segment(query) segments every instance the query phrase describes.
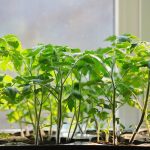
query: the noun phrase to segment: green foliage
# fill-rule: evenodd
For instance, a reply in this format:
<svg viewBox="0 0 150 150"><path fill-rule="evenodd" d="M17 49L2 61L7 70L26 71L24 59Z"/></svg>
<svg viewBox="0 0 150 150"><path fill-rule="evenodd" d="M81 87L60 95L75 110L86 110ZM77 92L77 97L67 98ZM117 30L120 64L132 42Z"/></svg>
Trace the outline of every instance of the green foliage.
<svg viewBox="0 0 150 150"><path fill-rule="evenodd" d="M7 74L3 75L0 75L1 106L5 109L11 109L11 112L7 115L10 122L17 122L20 124L28 124L32 125L37 138L36 145L39 139L38 130L44 126L52 126L57 124L58 139L59 137L60 129L67 118L71 128L74 123L79 124L87 123L87 126L97 126L104 123L109 125L112 119L112 109L118 109L125 104L142 110L142 105L140 104L139 97L144 94L146 85L148 68L150 68L150 45L148 42L142 41L130 34L123 34L125 35L118 36L112 35L105 40L111 42L111 46L104 48L100 48L94 51L88 50L83 52L79 49L73 49L67 46L60 46L49 44L40 44L33 48L27 49L23 49L19 40L15 35L7 35L0 38L0 66L2 70L8 70L13 69L16 75L17 76L11 76ZM75 118L71 118L73 123L70 123L70 114L74 114ZM49 114L45 117L41 115L45 112ZM114 88L115 90L115 102L112 98L114 94ZM120 118L115 118L115 122L116 124ZM149 120L149 114L147 114L147 119ZM119 120L119 124L123 126ZM45 118L51 118L51 120ZM114 83L115 89L113 86Z"/></svg>

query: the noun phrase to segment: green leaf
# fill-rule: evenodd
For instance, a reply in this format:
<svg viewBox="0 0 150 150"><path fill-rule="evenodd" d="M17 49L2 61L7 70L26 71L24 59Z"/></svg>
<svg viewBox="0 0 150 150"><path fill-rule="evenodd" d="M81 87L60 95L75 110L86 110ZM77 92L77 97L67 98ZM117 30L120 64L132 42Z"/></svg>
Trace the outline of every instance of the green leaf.
<svg viewBox="0 0 150 150"><path fill-rule="evenodd" d="M129 106L134 107L135 107L136 102L132 99L128 99L127 102L129 105Z"/></svg>
<svg viewBox="0 0 150 150"><path fill-rule="evenodd" d="M75 90L70 94L73 96L77 99L81 100L83 98L79 91Z"/></svg>
<svg viewBox="0 0 150 150"><path fill-rule="evenodd" d="M21 49L21 44L19 40L16 36L12 34L7 34L9 35L6 35L3 37L10 46L15 49L19 49L17 50Z"/></svg>
<svg viewBox="0 0 150 150"><path fill-rule="evenodd" d="M77 48L73 48L75 49L71 49L72 54L73 53L77 53L82 51L81 50Z"/></svg>
<svg viewBox="0 0 150 150"><path fill-rule="evenodd" d="M74 89L78 91L79 89L79 83L74 83Z"/></svg>
<svg viewBox="0 0 150 150"><path fill-rule="evenodd" d="M72 111L72 109L73 109L75 105L75 101L73 99L69 98L68 97L67 104L67 105L70 111Z"/></svg>
<svg viewBox="0 0 150 150"><path fill-rule="evenodd" d="M43 52L41 51L45 48L44 47L43 45L38 45L36 48L32 49L28 49L28 57L32 57L37 55L41 52Z"/></svg>
<svg viewBox="0 0 150 150"><path fill-rule="evenodd" d="M23 88L22 92L23 94L27 94L31 93L31 85L27 84L28 85L24 85Z"/></svg>
<svg viewBox="0 0 150 150"><path fill-rule="evenodd" d="M104 121L105 120L108 118L109 113L105 111L103 111L99 113L99 118Z"/></svg>
<svg viewBox="0 0 150 150"><path fill-rule="evenodd" d="M121 123L120 122L120 126L123 131L125 128L125 126Z"/></svg>
<svg viewBox="0 0 150 150"><path fill-rule="evenodd" d="M116 39L116 35L112 35L114 36L110 36L104 40L107 41L114 42Z"/></svg>
<svg viewBox="0 0 150 150"><path fill-rule="evenodd" d="M8 87L4 89L4 93L6 96L6 100L8 100L8 102L13 103L15 102L17 93L18 93L18 90L16 88L10 87Z"/></svg>
<svg viewBox="0 0 150 150"><path fill-rule="evenodd" d="M122 35L120 36L118 36L118 41L119 43L124 42L131 42L130 38L128 36Z"/></svg>
<svg viewBox="0 0 150 150"><path fill-rule="evenodd" d="M0 75L0 82L2 82L5 76L6 75Z"/></svg>
<svg viewBox="0 0 150 150"><path fill-rule="evenodd" d="M12 54L11 55L12 61L16 70L20 70L23 62L23 59L21 55L18 51L16 51Z"/></svg>
<svg viewBox="0 0 150 150"><path fill-rule="evenodd" d="M132 45L128 42L121 42L123 43L119 43L115 46L118 48L130 48L131 46Z"/></svg>
<svg viewBox="0 0 150 150"><path fill-rule="evenodd" d="M85 54L81 59L81 61L84 57L87 61L88 58L90 64L91 61L92 65L94 65L95 68L97 72L103 73L107 75L110 73L107 71L111 69L109 68L111 67L107 66L106 65L100 58L95 55L91 54Z"/></svg>
<svg viewBox="0 0 150 150"><path fill-rule="evenodd" d="M95 115L97 113L97 109L95 108L91 108L88 112L89 115Z"/></svg>
<svg viewBox="0 0 150 150"><path fill-rule="evenodd" d="M120 118L116 118L117 125L118 124L120 124Z"/></svg>
<svg viewBox="0 0 150 150"><path fill-rule="evenodd" d="M149 111L147 116L147 120L150 121L150 111Z"/></svg>
<svg viewBox="0 0 150 150"><path fill-rule="evenodd" d="M148 63L148 67L150 70L150 60Z"/></svg>
<svg viewBox="0 0 150 150"><path fill-rule="evenodd" d="M107 109L111 109L111 105L109 104L104 104L104 108Z"/></svg>
<svg viewBox="0 0 150 150"><path fill-rule="evenodd" d="M3 51L5 50L7 46L7 42L2 38L0 38L0 50Z"/></svg>

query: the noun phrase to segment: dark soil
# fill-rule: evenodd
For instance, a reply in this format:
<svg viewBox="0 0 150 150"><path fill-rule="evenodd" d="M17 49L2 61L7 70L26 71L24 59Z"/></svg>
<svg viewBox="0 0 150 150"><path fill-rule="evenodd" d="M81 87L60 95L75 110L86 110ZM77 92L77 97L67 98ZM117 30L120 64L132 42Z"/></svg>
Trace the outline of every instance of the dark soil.
<svg viewBox="0 0 150 150"><path fill-rule="evenodd" d="M100 141L101 142L97 143L96 131L92 130L94 131L87 131L86 134L77 134L74 138L74 139L68 142L66 137L61 137L61 144L68 145L103 145L112 146L112 132L110 132L109 138L109 142L105 142L106 140L105 133L103 132L101 132L100 137ZM17 145L22 146L34 145L34 140L33 131L30 131L28 135L24 132L24 135L26 136L22 137L20 132L17 132L13 134L4 133L0 133L0 145L3 146ZM149 146L150 148L150 138L146 130L143 129L138 133L133 144L131 146L135 145L138 146ZM41 144L39 145L55 145L56 141L55 136L56 133L54 131L51 137L50 139L47 131L44 131L42 135L43 141L39 143ZM132 135L132 132L123 132L118 138L118 145L120 146L124 145L129 145L129 141Z"/></svg>

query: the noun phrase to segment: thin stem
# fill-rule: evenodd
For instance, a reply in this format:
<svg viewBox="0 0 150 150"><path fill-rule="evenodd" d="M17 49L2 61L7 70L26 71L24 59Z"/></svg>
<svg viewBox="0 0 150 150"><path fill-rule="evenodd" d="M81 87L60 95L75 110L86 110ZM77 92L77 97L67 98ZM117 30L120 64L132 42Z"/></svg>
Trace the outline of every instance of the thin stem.
<svg viewBox="0 0 150 150"><path fill-rule="evenodd" d="M70 138L70 134L73 123L75 117L75 113L74 111L73 117L72 117L69 129L68 134L67 140L68 142Z"/></svg>
<svg viewBox="0 0 150 150"><path fill-rule="evenodd" d="M58 117L57 126L57 131L56 140L56 144L59 144L60 142L60 132L61 128L62 114L62 99L63 89L62 78L62 74L61 76L61 81L60 90L58 102L57 109L57 119Z"/></svg>
<svg viewBox="0 0 150 150"><path fill-rule="evenodd" d="M42 86L48 90L56 99L57 101L58 99L58 98L54 92L52 90L55 90L51 87L48 87L46 85L42 85L41 83L41 87ZM50 88L52 89L51 91Z"/></svg>
<svg viewBox="0 0 150 150"><path fill-rule="evenodd" d="M130 140L129 143L132 144L137 133L143 122L145 115L147 107L149 97L150 85L150 69L148 69L148 83L146 93L146 97L143 109L141 117L138 125Z"/></svg>
<svg viewBox="0 0 150 150"><path fill-rule="evenodd" d="M33 127L34 130L35 128L35 126L32 115L28 102L28 99L27 102L27 106L29 114L30 119Z"/></svg>
<svg viewBox="0 0 150 150"><path fill-rule="evenodd" d="M79 123L80 114L81 104L81 98L79 101L78 108L78 112L77 114L76 107L76 101L75 104L75 112L76 122L74 130L72 134L71 139L72 140L76 131L77 127ZM80 75L79 86L79 91L81 95L81 82L82 74Z"/></svg>
<svg viewBox="0 0 150 150"><path fill-rule="evenodd" d="M86 122L85 128L83 133L87 133L86 132L90 118L88 118Z"/></svg>
<svg viewBox="0 0 150 150"><path fill-rule="evenodd" d="M100 140L100 134L99 133L100 131L99 124L94 114L94 119L96 127L97 138L97 142L98 144L100 142L99 138Z"/></svg>
<svg viewBox="0 0 150 150"><path fill-rule="evenodd" d="M71 137L71 141L72 140L75 134L79 121L80 112L81 104L81 100L79 100L79 104L78 113L74 116L76 116L76 122L75 127L73 133Z"/></svg>
<svg viewBox="0 0 150 150"><path fill-rule="evenodd" d="M51 139L52 133L52 121L53 117L52 108L52 104L51 99L49 99L50 107L50 122L49 135L49 139Z"/></svg>
<svg viewBox="0 0 150 150"><path fill-rule="evenodd" d="M147 115L147 110L146 108L145 118L145 122L148 132L149 138L150 136L150 125L148 119L147 121L147 117L148 113Z"/></svg>
<svg viewBox="0 0 150 150"><path fill-rule="evenodd" d="M24 137L25 137L23 130L22 123L22 118L17 110L16 111L19 117L19 122L18 120L21 131L21 136Z"/></svg>
<svg viewBox="0 0 150 150"><path fill-rule="evenodd" d="M37 108L37 97L35 92L36 90L36 85L32 86L34 87L34 92L33 90L34 96L34 104L35 118L35 125L38 125L37 124L38 117ZM35 126L35 145L36 145L40 144L38 142L38 131L37 126Z"/></svg>
<svg viewBox="0 0 150 150"><path fill-rule="evenodd" d="M82 128L79 123L78 121L78 127L80 131L81 134L83 134Z"/></svg>
<svg viewBox="0 0 150 150"><path fill-rule="evenodd" d="M111 69L111 77L110 75L112 83L113 92L112 95L113 93L112 100L112 108L113 122L113 145L116 145L116 123L115 125L116 119L116 114L115 113L116 109L115 111L116 105L116 90L114 78L113 74L114 72L115 60L114 58L113 63Z"/></svg>
<svg viewBox="0 0 150 150"><path fill-rule="evenodd" d="M37 130L37 135L39 132L39 136L41 134L40 129L40 120L41 116L42 106L43 106L41 102L38 115L37 124L37 128L36 126ZM41 140L43 139L41 138L40 136Z"/></svg>

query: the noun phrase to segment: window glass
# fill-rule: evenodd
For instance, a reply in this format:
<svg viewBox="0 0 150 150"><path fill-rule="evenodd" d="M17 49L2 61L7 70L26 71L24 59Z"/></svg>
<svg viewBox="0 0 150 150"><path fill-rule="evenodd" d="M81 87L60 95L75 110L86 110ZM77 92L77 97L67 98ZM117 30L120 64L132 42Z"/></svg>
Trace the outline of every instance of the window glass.
<svg viewBox="0 0 150 150"><path fill-rule="evenodd" d="M0 11L0 32L1 36L8 33L12 33L17 35L22 41L24 47L30 47L35 45L38 43L52 43L62 45L68 45L72 47L78 47L82 49L91 49L99 47L105 46L104 39L108 36L113 34L113 0L1 0Z"/></svg>

